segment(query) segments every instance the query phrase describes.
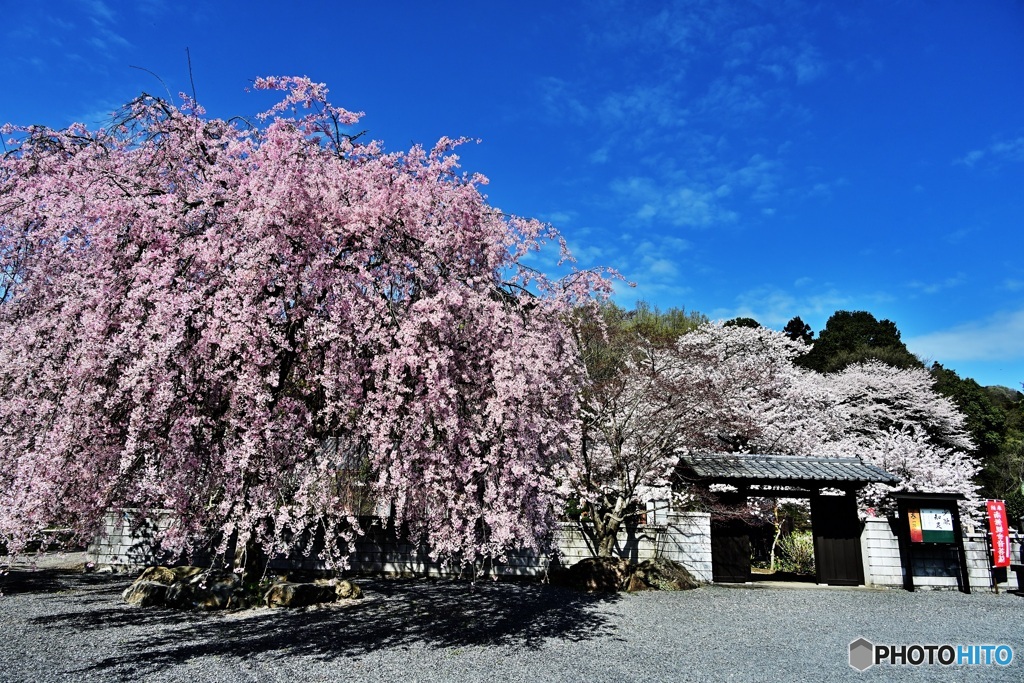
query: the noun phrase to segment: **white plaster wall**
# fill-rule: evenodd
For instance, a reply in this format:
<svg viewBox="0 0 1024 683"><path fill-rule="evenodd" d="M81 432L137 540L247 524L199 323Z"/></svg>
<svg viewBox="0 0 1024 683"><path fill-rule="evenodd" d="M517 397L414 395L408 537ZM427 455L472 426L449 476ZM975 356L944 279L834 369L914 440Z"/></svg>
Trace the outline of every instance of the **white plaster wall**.
<svg viewBox="0 0 1024 683"><path fill-rule="evenodd" d="M663 516L665 524L640 526L620 531L615 548L616 555L638 562L660 556L680 562L699 580L711 582L710 514L702 513L670 513ZM133 531L131 527L131 511L107 514L103 532L88 548L88 560L97 565L129 570L172 561L154 549L154 532L169 525L171 518L165 514ZM355 543L355 552L348 557L352 571L419 576L436 576L465 575L473 569L454 569L432 560L426 547L391 540L371 527L368 534ZM554 553L564 567L595 555L593 539L586 525L578 523L562 523L556 528L553 539ZM544 575L552 558L533 551L509 552L505 562L479 568L488 574L511 577L515 576L534 577ZM315 557L300 560L278 559L271 562L271 569L301 568L313 570L324 569L327 565Z"/></svg>
<svg viewBox="0 0 1024 683"><path fill-rule="evenodd" d="M903 573L900 559L898 539L892 532L889 522L883 519L868 519L861 536L866 585L893 587L903 587ZM981 533L967 533L964 538L964 548L967 559L968 573L972 590L991 589L991 553L988 547L986 534ZM957 588L956 577L914 575L914 587L929 588ZM1011 561L1016 564L1021 563L1020 552L1021 535L1011 534ZM1001 590L1016 590L1018 586L1014 572L1009 571L1008 582L999 586Z"/></svg>

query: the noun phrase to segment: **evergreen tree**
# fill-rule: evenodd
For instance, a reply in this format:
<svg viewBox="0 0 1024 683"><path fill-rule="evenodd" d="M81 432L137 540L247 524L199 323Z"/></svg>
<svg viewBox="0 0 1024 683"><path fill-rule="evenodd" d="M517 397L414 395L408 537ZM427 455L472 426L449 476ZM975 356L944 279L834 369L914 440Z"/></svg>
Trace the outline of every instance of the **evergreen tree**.
<svg viewBox="0 0 1024 683"><path fill-rule="evenodd" d="M799 341L805 344L812 343L814 335L811 327L807 324L797 315L789 321L783 330L787 337L794 341Z"/></svg>
<svg viewBox="0 0 1024 683"><path fill-rule="evenodd" d="M797 361L804 367L823 373L840 371L853 364L874 360L899 368L923 368L923 363L907 349L895 324L888 320L877 320L871 313L864 311L837 311L830 318L814 343L810 352Z"/></svg>

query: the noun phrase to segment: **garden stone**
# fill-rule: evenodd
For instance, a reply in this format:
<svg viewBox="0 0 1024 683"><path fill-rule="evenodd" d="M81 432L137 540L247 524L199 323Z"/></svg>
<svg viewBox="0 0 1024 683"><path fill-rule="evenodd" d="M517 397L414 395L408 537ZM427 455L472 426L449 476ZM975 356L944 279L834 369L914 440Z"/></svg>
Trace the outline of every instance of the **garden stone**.
<svg viewBox="0 0 1024 683"><path fill-rule="evenodd" d="M362 592L360 587L354 583L348 580L339 580L335 586L336 596L341 599L360 599L362 596Z"/></svg>
<svg viewBox="0 0 1024 683"><path fill-rule="evenodd" d="M684 566L674 561L662 558L657 558L646 560L635 567L630 578L628 588L631 593L640 590L687 590L699 587L700 584Z"/></svg>
<svg viewBox="0 0 1024 683"><path fill-rule="evenodd" d="M560 571L552 577L555 582L574 588L591 592L616 592L626 587L630 573L630 561L621 558L601 557L593 557L581 560L564 571Z"/></svg>
<svg viewBox="0 0 1024 683"><path fill-rule="evenodd" d="M166 598L169 585L155 581L136 581L126 589L122 594L123 599L127 604L140 607L161 606L166 605Z"/></svg>
<svg viewBox="0 0 1024 683"><path fill-rule="evenodd" d="M303 607L326 602L334 602L337 598L336 587L328 584L320 585L313 583L278 583L271 586L265 595L264 602L269 607L288 607L292 608Z"/></svg>

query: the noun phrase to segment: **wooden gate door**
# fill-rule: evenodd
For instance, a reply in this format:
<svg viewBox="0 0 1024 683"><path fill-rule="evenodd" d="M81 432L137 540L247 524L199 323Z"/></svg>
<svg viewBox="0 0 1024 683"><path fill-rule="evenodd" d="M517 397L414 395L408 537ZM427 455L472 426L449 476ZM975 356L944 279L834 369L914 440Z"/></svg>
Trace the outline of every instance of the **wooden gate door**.
<svg viewBox="0 0 1024 683"><path fill-rule="evenodd" d="M744 583L750 581L751 551L748 524L739 520L713 520L711 524L711 541L713 581L717 583Z"/></svg>
<svg viewBox="0 0 1024 683"><path fill-rule="evenodd" d="M848 493L843 496L811 496L811 518L815 549L815 559L818 583L833 585L864 585L864 578L860 539L861 525L857 515L855 494Z"/></svg>

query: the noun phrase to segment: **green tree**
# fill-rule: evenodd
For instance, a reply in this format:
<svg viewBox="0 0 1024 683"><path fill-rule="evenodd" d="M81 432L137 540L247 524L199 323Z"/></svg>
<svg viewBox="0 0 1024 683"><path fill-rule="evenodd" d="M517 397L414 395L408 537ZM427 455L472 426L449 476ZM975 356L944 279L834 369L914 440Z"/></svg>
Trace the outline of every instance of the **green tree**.
<svg viewBox="0 0 1024 683"><path fill-rule="evenodd" d="M935 381L934 389L953 400L966 417L966 426L976 446L976 454L983 463L989 461L1000 451L1006 432L1007 414L993 402L988 392L974 380L969 378L963 379L954 371L937 362L932 365L930 372Z"/></svg>
<svg viewBox="0 0 1024 683"><path fill-rule="evenodd" d="M954 371L934 362L930 370L935 382L935 389L953 400L966 417L966 425L976 446L975 454L982 467L976 478L981 497L1006 500L1009 517L1014 524L1024 513L1024 492L1021 487L1024 480L1024 394L1006 387L982 387L973 379L961 377Z"/></svg>
<svg viewBox="0 0 1024 683"><path fill-rule="evenodd" d="M809 344L813 342L814 335L811 327L807 324L797 315L789 321L783 330L787 337L794 341L799 341L805 344Z"/></svg>
<svg viewBox="0 0 1024 683"><path fill-rule="evenodd" d="M753 318L745 317L736 317L723 323L723 326L728 327L738 327L757 328L761 327L760 323Z"/></svg>
<svg viewBox="0 0 1024 683"><path fill-rule="evenodd" d="M985 466L982 474L985 478L984 484L990 497L1006 500L1009 519L1015 526L1024 515L1024 393L1005 387L994 386L984 388L996 408L1002 410L1006 417L1003 439L998 452Z"/></svg>
<svg viewBox="0 0 1024 683"><path fill-rule="evenodd" d="M802 366L822 373L837 372L850 365L870 360L877 360L897 368L923 367L923 363L907 349L895 324L888 320L877 320L871 313L864 311L837 311L831 316L813 344L811 351L797 361Z"/></svg>
<svg viewBox="0 0 1024 683"><path fill-rule="evenodd" d="M625 331L642 337L656 346L663 346L674 343L681 335L691 331L708 322L708 318L702 314L691 311L687 312L683 307L673 307L663 311L640 300L633 311L625 312L622 317Z"/></svg>
<svg viewBox="0 0 1024 683"><path fill-rule="evenodd" d="M640 301L633 310L627 310L611 302L580 308L576 312L577 343L581 352L588 376L592 382L601 382L615 377L638 348L638 340L660 349L672 345L680 336L708 322L708 318L702 314L675 307L664 311Z"/></svg>

